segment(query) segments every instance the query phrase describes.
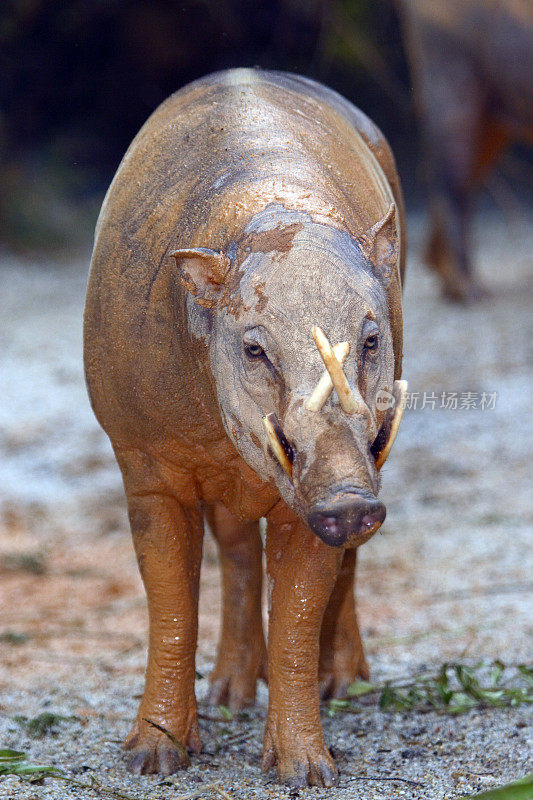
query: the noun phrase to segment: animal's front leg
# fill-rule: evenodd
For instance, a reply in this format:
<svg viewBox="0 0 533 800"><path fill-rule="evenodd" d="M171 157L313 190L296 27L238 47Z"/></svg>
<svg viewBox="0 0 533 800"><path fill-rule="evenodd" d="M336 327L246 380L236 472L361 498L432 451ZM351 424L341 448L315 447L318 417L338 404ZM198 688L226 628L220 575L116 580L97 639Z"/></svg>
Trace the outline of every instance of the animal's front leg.
<svg viewBox="0 0 533 800"><path fill-rule="evenodd" d="M320 695L323 700L329 697L341 698L345 697L349 686L359 676L368 680L369 674L359 630L355 607L354 587L357 549L353 548L345 551L340 571L324 616L320 638L320 654L319 673Z"/></svg>
<svg viewBox="0 0 533 800"><path fill-rule="evenodd" d="M182 507L174 498L161 493L137 489L128 484L128 473L124 472L132 532L140 569L147 594L150 626L148 659L145 688L136 720L124 746L131 751L127 767L133 772L170 774L188 765L187 749L197 752L201 749L194 689L198 610L198 587L202 546L203 522L199 509ZM150 723L154 723L167 731L173 739Z"/></svg>
<svg viewBox="0 0 533 800"><path fill-rule="evenodd" d="M269 669L269 707L264 746L263 769L267 770L276 764L279 780L293 786L317 785L332 786L337 774L333 760L325 744L320 720L318 682L319 637L323 615L336 579L343 551L326 545L281 502L268 516L267 541L266 547L270 613L268 645Z"/></svg>

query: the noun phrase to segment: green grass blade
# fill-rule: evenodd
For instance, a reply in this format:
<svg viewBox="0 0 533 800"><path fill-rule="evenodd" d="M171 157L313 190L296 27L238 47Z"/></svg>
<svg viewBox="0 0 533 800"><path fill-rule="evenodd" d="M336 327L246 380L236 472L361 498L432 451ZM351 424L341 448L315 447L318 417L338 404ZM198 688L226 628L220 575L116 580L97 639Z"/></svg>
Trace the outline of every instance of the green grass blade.
<svg viewBox="0 0 533 800"><path fill-rule="evenodd" d="M222 718L226 721L232 721L233 719L233 714L227 706L223 705L218 705L217 708Z"/></svg>
<svg viewBox="0 0 533 800"><path fill-rule="evenodd" d="M464 800L533 800L533 773L522 779L478 794L470 796Z"/></svg>
<svg viewBox="0 0 533 800"><path fill-rule="evenodd" d="M0 749L0 763L6 761L8 762L25 760L27 758L27 754L23 752L17 751L10 749Z"/></svg>
<svg viewBox="0 0 533 800"><path fill-rule="evenodd" d="M376 691L377 687L375 684L362 680L357 680L348 687L347 694L350 697L360 697L370 693Z"/></svg>

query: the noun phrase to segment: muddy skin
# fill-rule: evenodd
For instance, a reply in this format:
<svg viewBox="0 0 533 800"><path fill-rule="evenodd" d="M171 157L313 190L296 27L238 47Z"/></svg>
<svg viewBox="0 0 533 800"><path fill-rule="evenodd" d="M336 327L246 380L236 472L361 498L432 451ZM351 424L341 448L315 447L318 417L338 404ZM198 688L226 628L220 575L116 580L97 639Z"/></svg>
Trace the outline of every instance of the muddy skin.
<svg viewBox="0 0 533 800"><path fill-rule="evenodd" d="M219 546L222 574L223 597L222 601L222 626L216 665L210 677L211 685L209 700L215 705L224 704L234 712L254 704L257 678L267 679L267 656L263 630L261 606L262 570L262 545L258 522L240 522L221 505L206 508L207 520Z"/></svg>
<svg viewBox="0 0 533 800"><path fill-rule="evenodd" d="M389 439L392 412L378 408L377 397L401 378L402 330L401 290L405 245L403 201L393 158L382 133L356 108L327 88L297 76L256 70L233 70L209 76L184 88L156 110L131 145L106 196L98 222L85 311L85 367L93 410L110 438L123 476L134 544L148 600L150 627L146 684L137 719L125 744L131 771L168 773L183 768L200 745L194 688L199 576L205 513L218 544L223 575L222 631L210 698L238 709L254 701L257 678L269 680L269 706L264 749L264 770L276 766L279 780L292 785L332 785L337 769L324 743L319 716L319 678L322 694L340 696L356 675L368 675L352 599L356 549L376 531L386 513L379 499L379 452ZM317 324L333 346L346 341L350 346L343 368L356 412L345 413L334 388L318 411L308 411L305 405L324 373L324 364L311 332ZM262 420L273 413L291 452L290 479L271 450ZM267 518L266 551L269 605L268 650L261 622L261 546L257 522ZM169 730L181 746L177 747L146 719Z"/></svg>
<svg viewBox="0 0 533 800"><path fill-rule="evenodd" d="M359 632L354 602L354 584L357 548L345 549L341 567L323 618L320 637L319 678L320 699L337 698L346 698L349 685L358 677L367 680L370 676Z"/></svg>
<svg viewBox="0 0 533 800"><path fill-rule="evenodd" d="M472 265L470 235L472 205L475 194L506 149L515 140L533 143L533 12L529 0L452 0L442 3L431 0L402 0L400 7L403 19L406 47L411 65L428 165L432 226L426 253L427 263L438 271L445 295L452 300L466 302L482 298L486 293L476 278Z"/></svg>

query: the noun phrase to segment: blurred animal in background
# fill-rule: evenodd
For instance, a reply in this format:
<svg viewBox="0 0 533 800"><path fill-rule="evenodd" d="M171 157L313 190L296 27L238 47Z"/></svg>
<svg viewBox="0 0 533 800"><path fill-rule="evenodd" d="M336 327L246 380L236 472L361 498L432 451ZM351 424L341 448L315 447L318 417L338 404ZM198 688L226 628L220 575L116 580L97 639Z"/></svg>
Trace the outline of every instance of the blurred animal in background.
<svg viewBox="0 0 533 800"><path fill-rule="evenodd" d="M445 294L455 301L470 301L482 297L484 293L473 272L469 239L473 195L509 144L515 140L533 143L533 4L528 0L400 0L407 52L411 65L429 169L432 221L426 259L439 273Z"/></svg>

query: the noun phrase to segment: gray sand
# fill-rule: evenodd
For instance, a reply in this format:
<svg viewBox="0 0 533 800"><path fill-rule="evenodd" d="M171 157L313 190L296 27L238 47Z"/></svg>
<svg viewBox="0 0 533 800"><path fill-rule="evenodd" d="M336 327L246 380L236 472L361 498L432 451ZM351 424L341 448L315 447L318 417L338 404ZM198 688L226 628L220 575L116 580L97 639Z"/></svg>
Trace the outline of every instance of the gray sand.
<svg viewBox="0 0 533 800"><path fill-rule="evenodd" d="M0 642L0 746L25 750L33 760L57 766L84 783L91 775L135 798L175 798L214 783L233 798L397 798L435 800L458 797L520 777L531 771L530 708L476 710L454 718L434 712L380 712L373 697L362 700L353 712L324 718L326 740L335 753L340 772L339 789L285 790L259 771L267 692L261 686L257 707L241 718L225 723L201 720L205 753L192 759L190 771L170 778L129 776L124 767L121 748L142 691L146 641L146 606L128 535L119 475L107 443L87 405L81 367L81 318L87 261L51 266L2 259L1 339L2 405L0 409L0 631L27 635L27 642ZM419 263L420 220L411 226L412 251L405 296L405 374L412 392L420 392L417 409L408 408L384 475L383 498L389 512L382 532L361 549L357 592L362 630L373 678L414 677L423 669L437 669L445 660L522 662L531 657L531 525L533 510L530 486L531 416L531 323L533 226L523 219L508 224L491 215L478 228L480 270L494 297L472 309L449 306L440 299L435 280ZM203 573L198 668L207 674L213 663L218 625L219 587L214 544L207 538ZM33 787L13 778L0 778L0 798L94 798L98 794L51 779ZM15 715L35 716L46 710L78 719L60 723L42 739L30 738ZM459 409L440 408L442 393L457 392ZM201 715L217 715L203 700L208 683L198 680ZM201 796L215 799L225 796L212 787ZM480 408L483 401L491 402L495 392L495 408Z"/></svg>

